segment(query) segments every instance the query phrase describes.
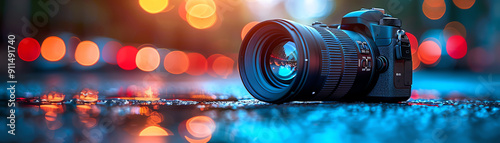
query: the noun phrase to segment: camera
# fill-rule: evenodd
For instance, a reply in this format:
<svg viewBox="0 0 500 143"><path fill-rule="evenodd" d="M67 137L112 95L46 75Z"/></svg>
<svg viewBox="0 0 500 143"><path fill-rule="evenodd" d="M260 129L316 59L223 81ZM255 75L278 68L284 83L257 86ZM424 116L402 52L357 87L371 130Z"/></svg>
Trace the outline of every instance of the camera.
<svg viewBox="0 0 500 143"><path fill-rule="evenodd" d="M341 23L328 25L320 22L315 22L311 25L303 25L286 19L276 19L260 22L249 31L242 42L238 60L240 76L245 87L251 95L262 101L273 103L280 103L292 101L355 101L378 102L392 102L407 101L411 94L412 76L412 59L410 43L403 29L401 20L385 13L383 9L373 8L350 12L343 17Z"/></svg>

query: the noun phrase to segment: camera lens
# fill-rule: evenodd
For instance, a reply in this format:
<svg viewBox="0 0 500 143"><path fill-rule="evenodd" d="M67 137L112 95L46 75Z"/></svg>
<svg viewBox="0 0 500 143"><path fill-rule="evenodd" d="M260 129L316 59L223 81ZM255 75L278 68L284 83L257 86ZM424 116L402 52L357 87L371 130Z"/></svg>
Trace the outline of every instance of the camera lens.
<svg viewBox="0 0 500 143"><path fill-rule="evenodd" d="M275 47L274 48L269 56L269 68L275 77L282 82L287 83L288 83L296 76L297 70L296 71L297 65L297 51L294 43L290 41L287 41L282 43Z"/></svg>
<svg viewBox="0 0 500 143"><path fill-rule="evenodd" d="M263 101L275 103L279 103L298 100L302 101L311 100L337 100L355 98L369 91L377 77L376 72L370 68L375 67L371 57L374 57L377 51L373 46L373 42L367 41L368 38L358 33L351 31L325 27L307 26L290 21L281 19L275 19L262 22L253 27L247 34L244 39L241 46L238 62L240 75L244 85L252 96ZM368 54L360 52L358 43L363 43L363 51L373 51Z"/></svg>

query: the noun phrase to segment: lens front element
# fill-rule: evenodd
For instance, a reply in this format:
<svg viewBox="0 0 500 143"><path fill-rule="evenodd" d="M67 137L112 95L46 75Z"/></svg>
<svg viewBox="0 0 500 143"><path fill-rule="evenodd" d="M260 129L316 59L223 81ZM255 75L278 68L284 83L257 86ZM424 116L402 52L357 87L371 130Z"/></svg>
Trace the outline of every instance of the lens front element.
<svg viewBox="0 0 500 143"><path fill-rule="evenodd" d="M294 43L290 41L287 41L280 44L273 49L269 57L269 67L271 70L274 76L280 81L286 83L288 83L296 76L297 72L297 62L298 56L295 43Z"/></svg>

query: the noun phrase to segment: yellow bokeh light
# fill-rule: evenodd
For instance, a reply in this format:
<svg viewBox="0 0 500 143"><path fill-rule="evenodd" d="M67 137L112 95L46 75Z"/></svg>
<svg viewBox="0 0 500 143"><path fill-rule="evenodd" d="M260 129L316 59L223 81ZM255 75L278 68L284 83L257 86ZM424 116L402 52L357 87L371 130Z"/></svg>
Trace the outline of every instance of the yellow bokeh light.
<svg viewBox="0 0 500 143"><path fill-rule="evenodd" d="M54 36L50 36L43 41L41 48L41 54L46 60L51 61L57 61L61 60L64 56L66 52L66 46L64 42L61 38Z"/></svg>
<svg viewBox="0 0 500 143"><path fill-rule="evenodd" d="M143 71L152 71L156 69L159 66L160 62L160 58L159 54L157 50L151 47L145 47L141 49L140 49L137 54L136 57L136 63L138 68Z"/></svg>
<svg viewBox="0 0 500 143"><path fill-rule="evenodd" d="M217 15L215 14L212 15L206 18L201 18L193 16L188 12L186 15L187 21L192 27L199 29L206 29L212 27L215 23L217 19ZM200 4L195 7L206 7L206 5L204 4ZM192 11L194 11L198 8L193 8Z"/></svg>
<svg viewBox="0 0 500 143"><path fill-rule="evenodd" d="M216 10L216 5L214 1L212 0L188 0L187 2L186 0L185 8L186 12L192 16L199 18L207 18L215 14Z"/></svg>
<svg viewBox="0 0 500 143"><path fill-rule="evenodd" d="M164 11L167 6L169 1L167 0L139 0L139 5L147 12L153 14L158 13Z"/></svg>
<svg viewBox="0 0 500 143"><path fill-rule="evenodd" d="M78 45L75 52L75 60L80 64L84 66L89 66L94 65L98 61L100 56L100 52L98 47L94 42L90 41L84 41L79 44Z"/></svg>

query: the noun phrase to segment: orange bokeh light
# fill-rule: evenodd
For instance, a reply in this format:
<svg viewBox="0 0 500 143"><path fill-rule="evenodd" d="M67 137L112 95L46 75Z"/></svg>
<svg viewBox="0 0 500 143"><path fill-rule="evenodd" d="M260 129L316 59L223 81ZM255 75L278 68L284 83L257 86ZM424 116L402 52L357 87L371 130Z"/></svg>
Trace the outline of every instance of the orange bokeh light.
<svg viewBox="0 0 500 143"><path fill-rule="evenodd" d="M215 123L210 117L206 116L196 116L187 120L186 124L186 128L189 133L194 137L201 138L205 138L211 136L213 132L214 132L216 127Z"/></svg>
<svg viewBox="0 0 500 143"><path fill-rule="evenodd" d="M206 58L202 55L198 53L191 53L187 54L189 61L189 66L186 72L187 73L191 75L200 75L204 74L207 70L207 62Z"/></svg>
<svg viewBox="0 0 500 143"><path fill-rule="evenodd" d="M209 76L217 77L217 75L213 69L213 64L216 59L221 56L224 56L221 54L214 54L210 56L207 59L207 74L211 75Z"/></svg>
<svg viewBox="0 0 500 143"><path fill-rule="evenodd" d="M468 9L472 7L474 5L475 1L476 0L453 0L453 3L458 7L461 9Z"/></svg>
<svg viewBox="0 0 500 143"><path fill-rule="evenodd" d="M66 46L64 42L61 38L54 36L49 36L51 37L47 37L43 42L41 48L41 54L46 60L51 61L57 61L61 60L64 56L66 52Z"/></svg>
<svg viewBox="0 0 500 143"><path fill-rule="evenodd" d="M98 47L94 42L90 41L82 41L77 47L75 53L75 60L80 64L84 66L89 66L94 65L98 61L100 56L100 52Z"/></svg>
<svg viewBox="0 0 500 143"><path fill-rule="evenodd" d="M231 58L224 56L219 56L221 57L217 57L213 63L211 68L213 69L215 73L223 78L227 78L229 75L233 73L234 64L235 62Z"/></svg>
<svg viewBox="0 0 500 143"><path fill-rule="evenodd" d="M143 71L152 71L156 69L159 66L160 62L160 56L157 50L151 47L144 47L137 52L136 59L136 63L138 68Z"/></svg>
<svg viewBox="0 0 500 143"><path fill-rule="evenodd" d="M165 10L168 5L169 1L167 0L139 0L139 4L143 10L144 9L147 12L152 14L159 13Z"/></svg>
<svg viewBox="0 0 500 143"><path fill-rule="evenodd" d="M260 22L254 21L253 21L249 23L244 26L241 32L241 39L243 40L246 35L250 30L252 28Z"/></svg>
<svg viewBox="0 0 500 143"><path fill-rule="evenodd" d="M416 53L414 54L412 54L412 69L415 70L420 66L420 61L418 57L418 54Z"/></svg>
<svg viewBox="0 0 500 143"><path fill-rule="evenodd" d="M186 18L187 12L185 6L186 6L186 2L182 1L179 5L178 12L179 16L185 21L187 21Z"/></svg>
<svg viewBox="0 0 500 143"><path fill-rule="evenodd" d="M163 127L155 126L150 126L142 130L139 134L139 136L170 136L174 134L170 131L170 130L162 128Z"/></svg>
<svg viewBox="0 0 500 143"><path fill-rule="evenodd" d="M452 36L456 35L460 35L465 38L466 36L466 29L464 25L457 21L452 21L447 24L443 30L443 33L446 39L447 39Z"/></svg>
<svg viewBox="0 0 500 143"><path fill-rule="evenodd" d="M188 55L181 51L172 51L165 56L164 61L164 67L169 73L176 74L181 74L187 71L189 66L189 60Z"/></svg>
<svg viewBox="0 0 500 143"><path fill-rule="evenodd" d="M424 40L419 47L418 52L418 56L421 62L425 64L430 65L435 63L440 59L441 55L441 48L435 41L431 40Z"/></svg>
<svg viewBox="0 0 500 143"><path fill-rule="evenodd" d="M422 5L422 10L424 14L424 15L430 19L435 20L439 19L445 14L446 10L446 4L444 0L424 0L423 4Z"/></svg>

